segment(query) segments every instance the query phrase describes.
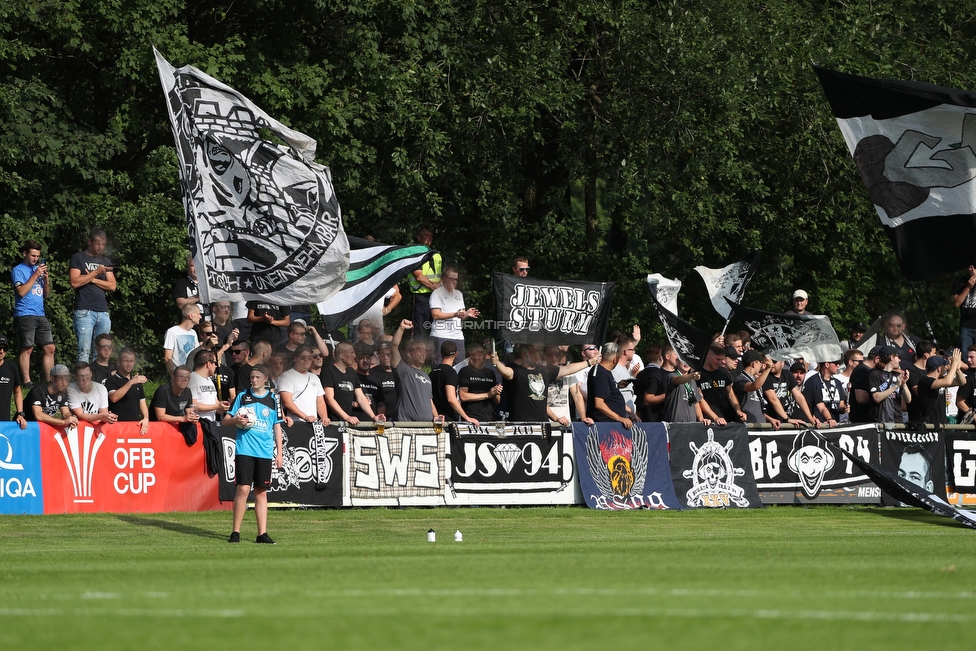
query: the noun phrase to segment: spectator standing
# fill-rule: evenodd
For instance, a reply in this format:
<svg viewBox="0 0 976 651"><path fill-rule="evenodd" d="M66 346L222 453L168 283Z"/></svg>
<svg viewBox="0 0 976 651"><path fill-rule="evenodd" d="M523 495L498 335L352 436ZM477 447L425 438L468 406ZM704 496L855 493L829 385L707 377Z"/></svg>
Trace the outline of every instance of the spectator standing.
<svg viewBox="0 0 976 651"><path fill-rule="evenodd" d="M377 415L384 413L383 404L383 389L378 380L371 372L375 358L372 346L360 341L353 345L356 359L356 370L362 391L373 413ZM354 409L354 415L361 420L368 418L366 412L357 405Z"/></svg>
<svg viewBox="0 0 976 651"><path fill-rule="evenodd" d="M959 345L961 350L967 351L970 345L976 344L976 266L969 264L966 274L956 279L952 285L951 292L954 306L959 309L960 314L959 329Z"/></svg>
<svg viewBox="0 0 976 651"><path fill-rule="evenodd" d="M201 315L204 320L210 320L212 315L211 305L200 303L199 296L199 289L198 280L193 257L188 255L187 258L187 276L180 279L174 284L173 292L173 296L177 309L182 313L183 307L190 304L194 304L200 307Z"/></svg>
<svg viewBox="0 0 976 651"><path fill-rule="evenodd" d="M453 365L458 354L455 342L447 340L442 343L439 351L442 360L440 364L431 369L430 376L432 387L432 396L436 410L448 420L458 420L470 423L476 427L480 426L478 419L469 416L464 409L458 397L459 386L458 373L454 370Z"/></svg>
<svg viewBox="0 0 976 651"><path fill-rule="evenodd" d="M501 362L497 354L493 354L491 359L502 378L510 383L511 389L508 402L511 412L511 420L518 422L544 422L548 420L548 388L556 379L577 373L589 367L594 367L600 362L597 356L584 361L554 368L541 366L542 352L537 345L528 345L523 348L520 346L514 353L521 361L510 366Z"/></svg>
<svg viewBox="0 0 976 651"><path fill-rule="evenodd" d="M287 340L275 346L274 350L275 354L280 352L286 354L286 366L291 366L294 357L300 349L305 348L308 327L304 321L298 320L290 323L287 329Z"/></svg>
<svg viewBox="0 0 976 651"><path fill-rule="evenodd" d="M236 373L241 367L249 362L250 354L250 347L247 341L240 340L235 341L230 351L231 361L230 368Z"/></svg>
<svg viewBox="0 0 976 651"><path fill-rule="evenodd" d="M569 426L572 420L571 402L576 411L577 418L584 421L589 420L586 416L586 408L579 389L577 375L571 374L555 379L549 386L547 405L549 418L565 426ZM566 364L566 352L556 346L547 346L544 351L547 367L558 367Z"/></svg>
<svg viewBox="0 0 976 651"><path fill-rule="evenodd" d="M70 382L70 372L67 366L59 364L52 367L50 380L46 383L35 386L28 394L26 400L26 420L44 423L54 427L64 428L78 425L78 419L71 412L68 406L67 388Z"/></svg>
<svg viewBox="0 0 976 651"><path fill-rule="evenodd" d="M795 315L806 315L810 314L806 309L809 302L809 297L806 291L798 288L793 294L791 303L792 303L791 309L786 311L786 314Z"/></svg>
<svg viewBox="0 0 976 651"><path fill-rule="evenodd" d="M908 372L901 369L900 350L894 347L885 346L880 353L878 366L869 373L870 394L873 401L872 418L874 422L885 423L902 423L904 414L911 399L911 394L905 385L908 378Z"/></svg>
<svg viewBox="0 0 976 651"><path fill-rule="evenodd" d="M277 385L282 404L286 414L291 415L294 419L306 422L321 422L324 426L329 424L328 410L324 398L324 392L320 379L309 372L312 364L312 350L308 348L301 348L294 357L294 367L284 373L278 378Z"/></svg>
<svg viewBox="0 0 976 651"><path fill-rule="evenodd" d="M786 369L784 360L775 360L763 388L763 396L766 402L765 414L773 418L799 425L806 423L812 423L816 427L820 426L819 420L814 416L809 408L799 385L793 374Z"/></svg>
<svg viewBox="0 0 976 651"><path fill-rule="evenodd" d="M218 412L226 412L230 406L230 402L220 401L215 385L211 379L215 373L217 367L216 358L212 352L200 350L194 358L194 369L190 376L189 387L192 398L192 404L199 414L201 419L216 422Z"/></svg>
<svg viewBox="0 0 976 651"><path fill-rule="evenodd" d="M263 365L267 367L270 363L270 359L272 354L272 347L267 341L259 341L251 348L248 361L240 365L235 372L235 386L237 394L239 394L246 390L250 385L250 378L253 367L259 365Z"/></svg>
<svg viewBox="0 0 976 651"><path fill-rule="evenodd" d="M417 329L417 333L424 337L429 336L431 327L430 296L432 292L441 286L442 267L443 263L441 253L434 251L431 258L419 269L414 271L409 279L410 289L413 296L413 318L412 322ZM427 226L423 226L419 229L416 239L418 244L432 249L433 230Z"/></svg>
<svg viewBox="0 0 976 651"><path fill-rule="evenodd" d="M747 417L741 410L733 389L733 380L727 368L727 349L716 344L710 345L700 372L699 386L702 393L701 407L704 417L720 425L724 425L730 422L745 422Z"/></svg>
<svg viewBox="0 0 976 651"><path fill-rule="evenodd" d="M582 399L584 403L588 400L587 387L587 380L589 372L589 368L585 368L576 373L577 383L579 387ZM600 348L595 343L587 343L582 346L580 350L583 361L589 361L600 356ZM585 415L585 411L582 413Z"/></svg>
<svg viewBox="0 0 976 651"><path fill-rule="evenodd" d="M163 347L164 351L163 357L168 372L171 373L176 366L183 365L193 361L189 358L189 354L200 345L195 326L200 323L201 315L199 306L195 304L187 304L182 309L182 319L179 324L168 329L165 334Z"/></svg>
<svg viewBox="0 0 976 651"><path fill-rule="evenodd" d="M10 408L12 399L16 408L15 419L23 430L26 426L26 417L23 404L23 393L20 383L20 374L15 363L6 357L6 353L9 347L9 340L4 336L0 334L0 421L10 421Z"/></svg>
<svg viewBox="0 0 976 651"><path fill-rule="evenodd" d="M325 400L331 418L355 425L360 423L360 419L354 415L357 404L370 420L375 420L375 414L362 390L356 370L356 353L353 345L344 342L337 345L334 364L327 368L328 373L324 389L325 393Z"/></svg>
<svg viewBox="0 0 976 651"><path fill-rule="evenodd" d="M92 371L92 377L94 382L104 385L109 377L117 371L117 364L111 360L114 350L114 341L112 335L108 333L103 333L95 336L95 359L91 362L90 367Z"/></svg>
<svg viewBox="0 0 976 651"><path fill-rule="evenodd" d="M972 423L976 414L976 393L976 344L971 344L966 352L966 362L968 369L965 373L965 383L958 391L956 397L956 404L958 411L957 418L957 422L962 423Z"/></svg>
<svg viewBox="0 0 976 651"><path fill-rule="evenodd" d="M432 420L437 414L432 398L432 386L429 376L421 370L427 356L425 342L418 340L411 340L406 346L405 359L401 358L399 347L405 331L413 329L415 324L404 319L394 334L391 344L391 363L398 382L398 392L397 413L400 420L418 422Z"/></svg>
<svg viewBox="0 0 976 651"><path fill-rule="evenodd" d="M136 361L136 352L131 348L126 347L121 350L119 356L119 366L117 372L106 381L105 387L108 395L109 411L115 414L120 422L133 422L138 421L140 425L140 434L145 435L148 430L149 414L143 386L147 380L146 376L134 372Z"/></svg>
<svg viewBox="0 0 976 651"><path fill-rule="evenodd" d="M398 417L397 411L399 390L399 382L396 374L392 367L392 342L381 341L377 350L376 355L379 363L370 370L371 379L381 387L383 393L382 398L384 413L388 420L392 420Z"/></svg>
<svg viewBox="0 0 976 651"><path fill-rule="evenodd" d="M588 395L586 416L596 422L618 422L628 429L632 427L633 422L627 409L624 398L617 386L617 382L614 377L612 372L619 362L619 348L616 343L611 342L604 344L601 351L602 359L598 364L593 366L588 378Z"/></svg>
<svg viewBox="0 0 976 651"><path fill-rule="evenodd" d="M232 332L237 331L234 337L235 341L242 339L240 330L231 318L232 308L230 302L226 301L219 301L211 305L212 315L212 322L218 337L218 343L223 344L229 341Z"/></svg>
<svg viewBox="0 0 976 651"><path fill-rule="evenodd" d="M906 332L907 324L904 318L898 314L892 314L887 317L885 321L884 334L879 343L885 346L897 348L902 370L907 370L913 361L917 345L915 339Z"/></svg>
<svg viewBox="0 0 976 651"><path fill-rule="evenodd" d="M867 423L872 422L872 408L874 403L870 393L870 373L880 362L880 356L883 346L874 346L852 372L850 380L851 389L849 393L849 398L851 406L850 415L851 422L858 423Z"/></svg>
<svg viewBox="0 0 976 651"><path fill-rule="evenodd" d="M629 335L623 334L614 341L618 347L618 364L611 371L618 388L625 401L628 416L633 420L637 419L636 393L634 387L634 380L641 370L640 364L633 364L633 360L636 350L636 340ZM659 369L660 347L656 347L657 353L651 360Z"/></svg>
<svg viewBox="0 0 976 651"><path fill-rule="evenodd" d="M804 397L812 412L816 414L829 427L833 427L842 422L849 421L848 394L841 381L836 376L839 370L840 361L828 361L820 364L819 372L806 380L803 390Z"/></svg>
<svg viewBox="0 0 976 651"><path fill-rule="evenodd" d="M103 385L93 382L90 366L87 362L77 362L75 374L76 382L69 385L68 390L68 406L79 421L84 421L96 424L109 424L117 422L117 416L109 411L107 391Z"/></svg>
<svg viewBox="0 0 976 651"><path fill-rule="evenodd" d="M697 422L703 419L699 405L701 393L696 385L700 375L692 370L688 365L681 361L673 347L667 345L662 348L662 363L660 368L666 375L666 395L662 415L664 422Z"/></svg>
<svg viewBox="0 0 976 651"><path fill-rule="evenodd" d="M763 411L761 394L773 366L772 362L757 351L749 350L742 355L742 368L733 384L733 391L742 411L748 417L744 420L749 423L763 423L768 420L776 430L780 424L779 419L768 416Z"/></svg>
<svg viewBox="0 0 976 651"><path fill-rule="evenodd" d="M494 420L495 407L500 401L502 390L502 386L495 371L486 367L486 350L481 344L475 343L469 349L469 363L458 372L459 399L468 415L480 422L488 422Z"/></svg>
<svg viewBox="0 0 976 651"><path fill-rule="evenodd" d="M966 382L966 378L961 370L961 351L953 349L950 360L938 354L929 357L926 363L926 374L919 380L916 395L911 402L918 401L921 405L919 412L919 419L923 422L938 425L945 425L947 421L946 404L946 390L953 386L963 386Z"/></svg>
<svg viewBox="0 0 976 651"><path fill-rule="evenodd" d="M848 339L841 343L841 347L845 352L858 346L861 340L868 329L867 325L863 322L859 322L851 328Z"/></svg>
<svg viewBox="0 0 976 651"><path fill-rule="evenodd" d="M376 337L385 333L384 317L388 315L398 306L402 299L398 285L394 285L384 296L379 299L363 314L352 321L352 326L349 331L356 334L356 341L351 342L355 344L358 339L359 326L363 320L369 320L374 331Z"/></svg>
<svg viewBox="0 0 976 651"><path fill-rule="evenodd" d="M192 394L188 386L190 381L191 371L187 366L177 366L171 376L171 382L160 386L153 395L150 412L153 420L175 424L199 421L199 414L192 406Z"/></svg>
<svg viewBox="0 0 976 651"><path fill-rule="evenodd" d="M74 303L73 323L78 345L78 361L88 363L94 336L111 331L111 321L107 304L106 292L115 291L117 285L111 260L103 255L107 240L105 232L100 229L94 229L89 233L87 250L72 255L69 265L69 278L71 286L76 291Z"/></svg>
<svg viewBox="0 0 976 651"><path fill-rule="evenodd" d="M19 340L20 349L19 364L23 385L28 388L32 386L30 375L31 356L36 344L41 346L43 354L41 383L46 385L54 362L55 346L50 324L46 316L44 302L50 291L47 262L41 258L40 243L34 240L27 240L21 248L23 261L12 269L11 276L15 290L14 297L14 328Z"/></svg>
<svg viewBox="0 0 976 651"><path fill-rule="evenodd" d="M457 289L459 274L457 267L449 265L443 268L442 285L433 291L429 298L431 321L430 333L434 347L434 365L440 364L442 358L440 352L441 345L447 341L452 341L457 346L457 353L462 359L466 357L463 329L463 321L468 318L477 318L481 313L475 308L465 308L462 292Z"/></svg>
<svg viewBox="0 0 976 651"><path fill-rule="evenodd" d="M291 324L290 307L277 305L263 302L251 301L246 304L248 310L247 315L247 322L251 324L250 341L252 348L257 341L268 341L273 348L284 339L284 329Z"/></svg>

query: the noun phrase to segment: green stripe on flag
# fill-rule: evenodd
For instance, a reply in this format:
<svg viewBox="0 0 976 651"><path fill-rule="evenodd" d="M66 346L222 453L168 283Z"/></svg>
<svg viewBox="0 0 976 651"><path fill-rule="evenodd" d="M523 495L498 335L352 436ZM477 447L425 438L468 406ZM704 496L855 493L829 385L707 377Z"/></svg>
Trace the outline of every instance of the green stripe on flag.
<svg viewBox="0 0 976 651"><path fill-rule="evenodd" d="M347 272L346 283L353 283L371 275L381 268L402 259L425 254L430 250L424 246L412 246L397 249L389 252L377 258L367 265L355 270L351 270Z"/></svg>

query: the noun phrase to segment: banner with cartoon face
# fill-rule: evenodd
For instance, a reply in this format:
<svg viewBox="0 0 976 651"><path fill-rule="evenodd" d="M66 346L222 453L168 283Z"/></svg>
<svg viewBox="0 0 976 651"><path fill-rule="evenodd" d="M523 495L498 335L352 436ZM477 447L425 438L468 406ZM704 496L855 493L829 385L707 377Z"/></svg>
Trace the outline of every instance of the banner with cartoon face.
<svg viewBox="0 0 976 651"><path fill-rule="evenodd" d="M880 436L875 424L854 426L820 430L750 431L749 436L749 449L752 468L762 502L766 504L847 503L879 504L881 500L881 490L858 468L849 460L841 458L827 446L827 441L869 463L878 465L880 461Z"/></svg>
<svg viewBox="0 0 976 651"><path fill-rule="evenodd" d="M721 427L709 427L696 423L672 423L667 425L670 443L671 471L675 491L683 508L762 508L750 460L748 432L744 424L732 424Z"/></svg>
<svg viewBox="0 0 976 651"><path fill-rule="evenodd" d="M324 427L317 423L296 422L292 427L283 426L283 466L272 470L272 483L267 493L269 502L338 507L343 505L343 440L338 427L334 425ZM220 479L220 500L233 500L235 492L235 427L220 427L220 435L225 457L224 472Z"/></svg>
<svg viewBox="0 0 976 651"><path fill-rule="evenodd" d="M945 435L940 431L892 431L886 430L881 433L881 469L918 486L926 492L936 494L944 500L946 496ZM903 502L886 493L882 493L882 502L887 506L903 506Z"/></svg>
<svg viewBox="0 0 976 651"><path fill-rule="evenodd" d="M665 509L679 508L680 503L675 495L668 464L667 433L662 423L634 423L630 430L617 423L600 423L590 426L574 422L574 444L577 455L577 468L583 499L590 508L602 510Z"/></svg>

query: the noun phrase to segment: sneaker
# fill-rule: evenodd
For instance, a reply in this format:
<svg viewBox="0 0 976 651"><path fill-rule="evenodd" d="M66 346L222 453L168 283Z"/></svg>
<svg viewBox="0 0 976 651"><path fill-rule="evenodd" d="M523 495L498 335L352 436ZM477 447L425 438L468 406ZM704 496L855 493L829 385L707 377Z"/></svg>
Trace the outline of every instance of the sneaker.
<svg viewBox="0 0 976 651"><path fill-rule="evenodd" d="M256 539L256 543L265 544L272 544L272 545L276 544L274 540L266 533L259 535Z"/></svg>
<svg viewBox="0 0 976 651"><path fill-rule="evenodd" d="M229 543L240 543L240 533L236 531L232 532L228 540Z"/></svg>

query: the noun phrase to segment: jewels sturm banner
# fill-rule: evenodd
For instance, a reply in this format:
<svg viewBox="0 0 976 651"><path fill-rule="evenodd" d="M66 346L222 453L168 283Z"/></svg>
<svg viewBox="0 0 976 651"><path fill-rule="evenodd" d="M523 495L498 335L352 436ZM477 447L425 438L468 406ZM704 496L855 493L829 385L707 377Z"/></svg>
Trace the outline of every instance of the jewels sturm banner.
<svg viewBox="0 0 976 651"><path fill-rule="evenodd" d="M615 285L608 282L562 281L518 277L495 272L494 277L494 288L496 323L499 335L514 343L551 345L570 345L603 341Z"/></svg>
<svg viewBox="0 0 976 651"><path fill-rule="evenodd" d="M674 492L668 462L667 432L663 423L634 423L630 430L617 423L600 423L590 426L574 422L574 443L577 453L579 482L584 501L590 508L602 510L667 509L680 508L680 503Z"/></svg>
<svg viewBox="0 0 976 651"><path fill-rule="evenodd" d="M283 467L273 468L272 483L268 493L268 502L337 507L343 504L343 476L342 439L338 427L334 425L324 427L320 424L297 422L291 427L283 426ZM224 456L224 474L221 478L220 496L222 500L233 500L236 491L235 478L235 427L220 427L220 434Z"/></svg>
<svg viewBox="0 0 976 651"><path fill-rule="evenodd" d="M465 505L575 504L579 502L575 471L573 433L550 428L549 424L514 425L510 424L487 424L477 428L465 423L451 424L450 450L446 461L447 489L445 497L447 505Z"/></svg>
<svg viewBox="0 0 976 651"><path fill-rule="evenodd" d="M835 454L825 443L829 442L857 456L868 463L880 464L880 434L874 424L818 430L749 431L749 449L759 494L764 504L850 503L879 504L881 500L881 491L863 472L847 459Z"/></svg>
<svg viewBox="0 0 976 651"><path fill-rule="evenodd" d="M748 433L745 424L732 424L721 427L709 427L696 423L668 423L671 458L671 472L674 483L674 489L683 508L763 508L757 489L750 458Z"/></svg>

